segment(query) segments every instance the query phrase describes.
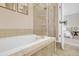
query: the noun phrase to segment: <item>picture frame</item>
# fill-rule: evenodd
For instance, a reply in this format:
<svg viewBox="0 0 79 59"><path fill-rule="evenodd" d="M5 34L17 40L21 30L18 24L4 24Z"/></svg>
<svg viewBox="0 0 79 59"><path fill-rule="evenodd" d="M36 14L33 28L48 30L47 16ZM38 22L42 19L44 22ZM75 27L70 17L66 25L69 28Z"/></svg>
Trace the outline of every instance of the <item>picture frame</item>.
<svg viewBox="0 0 79 59"><path fill-rule="evenodd" d="M17 3L5 3L5 7L8 9L15 11L17 11L17 6L18 8Z"/></svg>
<svg viewBox="0 0 79 59"><path fill-rule="evenodd" d="M18 6L18 10L17 11L24 14L28 15L28 4L24 3L19 3Z"/></svg>
<svg viewBox="0 0 79 59"><path fill-rule="evenodd" d="M9 10L10 10L23 14L28 15L28 7L29 7L28 3L1 3L0 6L1 7L5 8Z"/></svg>

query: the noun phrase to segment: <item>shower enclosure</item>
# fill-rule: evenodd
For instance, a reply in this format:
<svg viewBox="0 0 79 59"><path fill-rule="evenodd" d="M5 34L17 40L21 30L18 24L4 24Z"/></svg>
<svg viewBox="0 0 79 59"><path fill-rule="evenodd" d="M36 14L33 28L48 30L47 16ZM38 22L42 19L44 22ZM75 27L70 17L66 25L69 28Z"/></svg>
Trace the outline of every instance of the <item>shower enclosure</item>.
<svg viewBox="0 0 79 59"><path fill-rule="evenodd" d="M59 4L53 3L38 3L40 4L36 3L38 4L34 4L34 33L40 35L45 35L53 37L56 37L57 38L57 42L58 42L62 43L60 45L63 50L64 48L64 31L63 33L64 27L64 22L65 22L63 18L63 10L62 12L63 8L63 6L60 2Z"/></svg>
<svg viewBox="0 0 79 59"><path fill-rule="evenodd" d="M57 33L56 34L57 30L57 10L58 12L57 8L57 4L53 3L37 3L32 5L35 5L33 7L35 8L33 10L34 14L33 12L34 23L33 21L34 25L34 34L36 34L42 36L55 37L56 37ZM50 55L52 55L52 51L54 50L51 50L49 51ZM49 47L48 50L51 49L52 49L52 48L53 47L51 43L50 47L51 45L50 49ZM55 48L57 47L53 48L54 49L57 49ZM56 45L55 43L54 47ZM53 51L55 52L57 51ZM46 48L45 47L45 49L46 49ZM46 50L46 52L47 52L47 51ZM55 54L56 53L54 53L54 54Z"/></svg>
<svg viewBox="0 0 79 59"><path fill-rule="evenodd" d="M34 33L40 35L45 35L55 37L56 35L56 28L55 15L56 9L55 11L56 5L57 4L51 3L36 3L38 4L34 4Z"/></svg>

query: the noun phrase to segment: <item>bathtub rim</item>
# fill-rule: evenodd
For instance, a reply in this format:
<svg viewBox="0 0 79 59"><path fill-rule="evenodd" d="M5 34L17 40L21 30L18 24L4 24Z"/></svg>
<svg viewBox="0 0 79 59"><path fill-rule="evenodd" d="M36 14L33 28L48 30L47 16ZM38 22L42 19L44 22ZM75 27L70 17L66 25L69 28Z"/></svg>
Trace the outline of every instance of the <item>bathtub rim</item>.
<svg viewBox="0 0 79 59"><path fill-rule="evenodd" d="M53 40L48 40L50 37L46 38L48 39L41 39L34 42L30 44L21 46L16 48L11 49L7 51L0 53L0 56L7 56L14 55L19 52L25 50L23 49L29 50L27 49L31 49L31 47L42 42L48 42L46 41L51 42L53 42L55 39L55 37L53 37L52 36ZM21 56L23 54L22 52ZM28 55L28 54L27 53L27 55Z"/></svg>

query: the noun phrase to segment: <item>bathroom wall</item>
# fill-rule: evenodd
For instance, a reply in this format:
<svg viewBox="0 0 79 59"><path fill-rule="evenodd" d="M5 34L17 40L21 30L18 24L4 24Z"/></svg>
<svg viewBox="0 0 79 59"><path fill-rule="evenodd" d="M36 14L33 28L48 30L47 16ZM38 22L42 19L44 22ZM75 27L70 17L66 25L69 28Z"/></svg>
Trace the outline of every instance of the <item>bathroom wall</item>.
<svg viewBox="0 0 79 59"><path fill-rule="evenodd" d="M64 19L67 20L67 24L66 27L67 25L67 30L71 31L74 30L74 27L78 27L79 25L79 10L78 6L79 8L79 3L63 3L63 7L64 11L63 9L64 17Z"/></svg>
<svg viewBox="0 0 79 59"><path fill-rule="evenodd" d="M41 35L46 35L55 37L56 35L56 30L55 32L56 28L56 23L55 19L56 21L55 16L55 11L56 13L55 6L57 4L49 4L47 8L47 4L42 4L44 3L35 5L34 10L34 14L35 12L34 17L34 33ZM47 33L48 31L48 35ZM47 11L47 9L48 9L48 10ZM47 24L47 22L48 22L48 23ZM47 27L48 27L48 28L47 29Z"/></svg>
<svg viewBox="0 0 79 59"><path fill-rule="evenodd" d="M74 14L65 16L65 20L67 20L67 26L70 27L79 26L79 13Z"/></svg>
<svg viewBox="0 0 79 59"><path fill-rule="evenodd" d="M70 15L74 14L79 13L79 9L78 6L79 8L79 3L63 3L63 9L64 9L63 11L64 15L67 15L65 16Z"/></svg>
<svg viewBox="0 0 79 59"><path fill-rule="evenodd" d="M34 18L34 33L38 35L46 35L47 31L47 27L46 23L47 19L46 20L47 14L46 4L42 4L44 3L40 4L34 4L34 16L33 14Z"/></svg>
<svg viewBox="0 0 79 59"><path fill-rule="evenodd" d="M49 8L48 19L48 35L51 36L56 37L56 17L55 16L57 15L55 15L57 11L56 10L56 4L49 4Z"/></svg>
<svg viewBox="0 0 79 59"><path fill-rule="evenodd" d="M28 15L26 15L19 13L11 11L7 9L5 9L1 7L0 8L0 14L1 12L0 17L0 37L14 36L19 35L30 34L35 33L33 34L47 35L47 19L49 19L48 22L49 22L48 25L48 35L50 36L54 36L55 38L56 35L56 31L57 33L56 28L56 22L55 24L56 20L55 18L58 16L55 16L56 9L55 8L55 4L49 4L49 8L48 6L49 10L49 12L48 12L47 11L46 5L47 6L46 4L40 4L40 8L38 3L37 5L36 3L37 8L36 6L36 9L33 8L35 8L34 4L29 4L29 10L27 11L29 11ZM48 15L50 16L47 17L47 13L49 14Z"/></svg>
<svg viewBox="0 0 79 59"><path fill-rule="evenodd" d="M15 36L23 35L32 34L33 31L30 29L0 29L0 38L8 37Z"/></svg>
<svg viewBox="0 0 79 59"><path fill-rule="evenodd" d="M33 5L31 4L29 4L28 15L26 15L12 11L4 8L0 7L0 37L4 37L9 35L10 36L15 35L28 34L29 32L29 34L33 33Z"/></svg>

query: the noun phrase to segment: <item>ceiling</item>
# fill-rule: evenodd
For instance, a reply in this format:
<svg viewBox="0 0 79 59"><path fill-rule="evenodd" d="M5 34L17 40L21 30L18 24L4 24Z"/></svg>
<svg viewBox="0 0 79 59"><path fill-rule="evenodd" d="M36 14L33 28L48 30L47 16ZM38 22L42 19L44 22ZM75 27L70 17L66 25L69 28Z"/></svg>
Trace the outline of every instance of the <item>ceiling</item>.
<svg viewBox="0 0 79 59"><path fill-rule="evenodd" d="M77 13L78 15L79 11L79 3L65 3L61 4L63 5L63 11L65 16L68 15L76 14Z"/></svg>

